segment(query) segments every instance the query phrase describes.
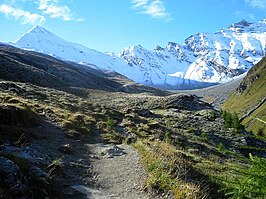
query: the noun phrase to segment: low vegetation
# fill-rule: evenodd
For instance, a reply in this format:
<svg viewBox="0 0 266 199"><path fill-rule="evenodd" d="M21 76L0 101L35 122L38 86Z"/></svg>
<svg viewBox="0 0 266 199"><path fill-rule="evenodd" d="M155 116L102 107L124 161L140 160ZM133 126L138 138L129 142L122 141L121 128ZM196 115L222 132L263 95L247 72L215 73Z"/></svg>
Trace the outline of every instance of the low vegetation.
<svg viewBox="0 0 266 199"><path fill-rule="evenodd" d="M247 165L243 165L234 167L233 172L232 172L227 175L222 179L220 179L226 188L224 188L224 190L229 198L235 199L250 198L250 199L257 198L265 198L266 194L266 158L263 158L255 157L250 154L250 163L247 167Z"/></svg>
<svg viewBox="0 0 266 199"><path fill-rule="evenodd" d="M137 141L134 146L139 152L141 156L141 160L149 174L146 183L147 186L160 191L171 191L175 198L207 198L208 193L202 182L195 180L197 172L192 170L194 170L191 164L182 154L177 152L175 147L167 143L163 142L153 142L145 140ZM190 177L193 176L195 181L192 183ZM196 172L193 174L191 173Z"/></svg>
<svg viewBox="0 0 266 199"><path fill-rule="evenodd" d="M225 128L234 128L238 131L243 130L244 128L244 127L240 122L237 114L235 111L233 114L229 112L222 110L221 109L221 114L224 120L224 124Z"/></svg>
<svg viewBox="0 0 266 199"><path fill-rule="evenodd" d="M247 130L252 131L256 134L258 133L265 136L266 134L266 124L262 121L266 121L266 117L265 113L266 107L265 99L266 93L265 85L266 79L266 57L265 57L250 70L245 78L236 91L230 95L223 105L223 109L232 112L236 112L241 119L241 124L246 126Z"/></svg>
<svg viewBox="0 0 266 199"><path fill-rule="evenodd" d="M219 112L204 104L196 101L193 97L171 96L170 100L160 97L150 96L146 94L140 95L107 92L104 96L101 91L87 90L81 91L77 89L75 95L65 92L18 83L1 83L0 88L1 95L0 97L1 107L8 108L11 114L11 120L0 120L9 122L9 124L0 124L0 131L2 138L12 127L12 133L17 132L13 139L18 140L22 134L27 134L26 127L36 125L44 119L49 120L63 129L66 136L75 139L85 139L91 142L98 141L115 144L125 143L132 144L139 151L143 165L148 173L146 184L147 188L179 198L232 198L236 197L239 187L235 185L234 179L225 176L235 176L240 181L246 179L236 168L252 168L252 162L248 160L248 152L254 155L253 159L257 160L256 155L265 154L264 150L258 150L255 145L257 137L246 133L237 115L224 111ZM61 162L56 159L49 164L48 171L55 176L58 171L60 173ZM256 176L249 176L256 182ZM265 146L264 141L260 141L261 146ZM263 175L257 175L258 178L263 179ZM241 191L245 194L248 188ZM13 91L3 89L7 87ZM254 170L245 170L250 173ZM186 103L188 99L193 101ZM251 140L248 144L247 139Z"/></svg>

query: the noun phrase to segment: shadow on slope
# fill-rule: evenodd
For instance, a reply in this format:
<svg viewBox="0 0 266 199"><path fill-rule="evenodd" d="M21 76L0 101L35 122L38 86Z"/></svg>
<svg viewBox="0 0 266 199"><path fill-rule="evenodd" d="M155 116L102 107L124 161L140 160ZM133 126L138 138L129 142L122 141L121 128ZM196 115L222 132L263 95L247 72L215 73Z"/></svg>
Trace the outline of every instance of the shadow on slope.
<svg viewBox="0 0 266 199"><path fill-rule="evenodd" d="M149 92L160 95L164 95L167 93L160 90L137 84L123 76L117 73L97 70L87 66L62 61L47 55L20 49L4 44L0 44L0 78L4 80L23 82L45 87L55 88L59 90L65 90L65 88L72 87L101 90L113 92L121 92L136 93Z"/></svg>

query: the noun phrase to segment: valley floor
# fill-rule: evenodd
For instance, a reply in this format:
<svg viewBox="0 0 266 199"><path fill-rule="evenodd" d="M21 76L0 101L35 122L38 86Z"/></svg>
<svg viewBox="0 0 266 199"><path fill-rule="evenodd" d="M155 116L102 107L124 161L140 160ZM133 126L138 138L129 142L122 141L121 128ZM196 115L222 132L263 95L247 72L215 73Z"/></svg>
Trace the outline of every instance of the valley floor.
<svg viewBox="0 0 266 199"><path fill-rule="evenodd" d="M181 93L186 93L193 94L199 96L203 100L207 102L212 104L216 109L220 109L223 103L234 90L238 87L242 80L243 80L244 76L242 76L238 78L226 83L218 85L200 89L190 90L179 90L174 92Z"/></svg>
<svg viewBox="0 0 266 199"><path fill-rule="evenodd" d="M210 105L189 94L175 94L163 97L148 93L134 94L87 89L69 88L63 91L35 86L28 84L3 81L0 84L0 127L1 145L0 156L11 160L20 167L22 172L27 178L29 183L24 184L28 189L27 194L33 194L34 198L79 199L107 199L112 198L116 199L197 198L226 198L223 192L219 192L223 187L223 177L231 180L235 168L244 167L249 164L248 154L252 153L261 157L265 157L266 142L253 137L247 132L242 130L224 126L223 116ZM8 191L12 184L0 192L0 194L11 194L11 198L16 198ZM23 191L19 197L28 198ZM232 188L230 183L227 187Z"/></svg>

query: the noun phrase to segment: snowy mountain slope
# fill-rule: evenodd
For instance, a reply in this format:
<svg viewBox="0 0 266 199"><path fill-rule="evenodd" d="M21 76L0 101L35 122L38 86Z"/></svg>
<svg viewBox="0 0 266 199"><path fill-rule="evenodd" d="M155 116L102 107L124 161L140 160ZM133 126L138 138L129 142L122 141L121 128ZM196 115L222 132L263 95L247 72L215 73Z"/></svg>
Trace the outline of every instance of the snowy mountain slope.
<svg viewBox="0 0 266 199"><path fill-rule="evenodd" d="M226 82L233 78L245 72L256 63L264 56L266 49L266 19L256 23L251 23L244 21L239 22L212 34L210 33L198 33L187 38L182 45L171 42L164 48L158 46L152 51L146 49L141 46L135 46L127 48L116 54L112 53L108 54L102 53L88 48L81 45L72 43L62 39L41 27L37 26L21 37L14 45L21 48L40 52L51 55L64 60L71 61L88 65L93 65L97 68L107 70L112 70L122 74L139 83L151 85L175 88L205 86L211 83L219 83Z"/></svg>
<svg viewBox="0 0 266 199"><path fill-rule="evenodd" d="M50 55L63 60L68 61L75 62L80 64L87 65L91 67L92 65L96 68L104 70L108 70L115 71L124 75L134 80L136 80L137 77L142 76L142 70L137 66L129 67L129 66L124 59L114 56L109 55L86 47L79 44L72 43L65 40L55 35L44 28L39 26L35 26L35 27L25 34L12 45L23 49L35 51ZM141 81L135 81L138 82L143 82Z"/></svg>
<svg viewBox="0 0 266 199"><path fill-rule="evenodd" d="M84 64L88 63L93 64L97 67L104 69L112 69L113 65L113 58L105 54L78 44L69 42L55 35L44 28L39 26L36 26L16 41L15 45L18 47L30 50L41 52L64 60L71 61L79 63L80 62Z"/></svg>
<svg viewBox="0 0 266 199"><path fill-rule="evenodd" d="M147 68L154 67L163 69L162 73L166 74L165 83L171 85L179 84L181 81L185 83L192 83L192 81L199 82L220 83L229 81L233 77L242 74L259 61L264 56L266 49L266 20L263 20L254 24L243 21L232 25L213 34L207 33L198 33L186 39L183 45L181 45L171 42L164 48L160 47L156 47L153 52L144 50L143 53L133 51L134 47L123 49L117 56L122 57L130 64L133 65L138 65L143 68ZM181 79L172 78L170 77L178 77Z"/></svg>

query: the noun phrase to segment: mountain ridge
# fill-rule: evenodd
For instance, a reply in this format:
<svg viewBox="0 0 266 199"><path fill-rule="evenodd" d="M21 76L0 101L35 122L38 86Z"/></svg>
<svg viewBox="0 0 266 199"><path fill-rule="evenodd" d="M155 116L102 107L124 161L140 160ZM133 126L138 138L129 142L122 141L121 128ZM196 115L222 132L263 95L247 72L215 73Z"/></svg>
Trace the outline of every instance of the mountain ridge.
<svg viewBox="0 0 266 199"><path fill-rule="evenodd" d="M204 87L215 84L230 81L231 79L244 73L261 59L264 55L266 51L266 20L262 20L256 23L251 23L244 20L231 25L214 33L197 33L187 38L182 45L170 41L165 48L158 46L153 50L146 49L140 45L122 49L119 53L102 53L84 46L66 41L39 26L35 27L25 34L13 44L17 47L25 49L32 50L48 54L66 61L71 61L99 69L115 71L133 80L138 83L160 87L176 89L182 89ZM44 33L49 36L41 36Z"/></svg>

